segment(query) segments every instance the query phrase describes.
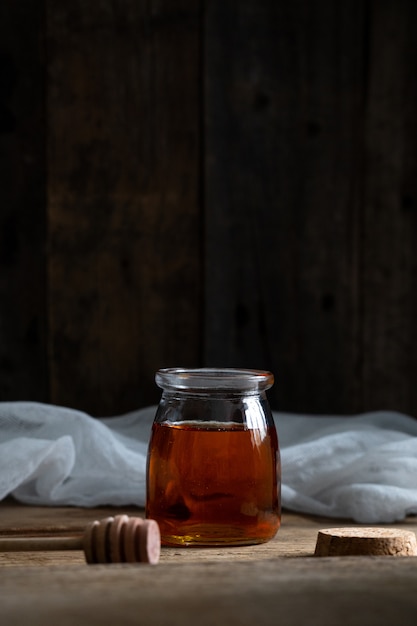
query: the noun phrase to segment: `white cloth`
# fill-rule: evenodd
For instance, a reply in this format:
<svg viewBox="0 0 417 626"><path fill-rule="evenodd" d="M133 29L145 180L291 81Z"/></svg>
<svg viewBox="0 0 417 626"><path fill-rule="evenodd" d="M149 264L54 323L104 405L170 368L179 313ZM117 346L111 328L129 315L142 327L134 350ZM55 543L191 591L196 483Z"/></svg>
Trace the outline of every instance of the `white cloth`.
<svg viewBox="0 0 417 626"><path fill-rule="evenodd" d="M9 495L24 503L42 505L73 505L86 507L104 505L144 505L147 445L156 407L149 407L118 417L98 419L73 409L32 402L0 403L0 500ZM352 417L306 416L281 413L273 413L279 436L282 462L282 506L290 510L324 516L352 519L364 523L391 523L417 513L417 420L395 412L375 412Z"/></svg>
<svg viewBox="0 0 417 626"><path fill-rule="evenodd" d="M408 515L417 514L417 420L399 413L379 411L352 417L326 417L279 414L275 416L281 443L282 477L282 504L291 510L325 516L351 519L360 523L390 523L404 519Z"/></svg>

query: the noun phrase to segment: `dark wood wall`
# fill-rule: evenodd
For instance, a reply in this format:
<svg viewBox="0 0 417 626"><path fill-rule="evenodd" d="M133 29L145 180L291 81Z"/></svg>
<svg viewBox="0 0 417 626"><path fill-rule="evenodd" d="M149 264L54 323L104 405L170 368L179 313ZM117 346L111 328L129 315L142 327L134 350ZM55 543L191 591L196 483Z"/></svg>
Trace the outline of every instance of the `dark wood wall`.
<svg viewBox="0 0 417 626"><path fill-rule="evenodd" d="M0 400L38 400L71 406L99 415L118 414L159 400L153 372L164 366L227 366L272 369L277 379L270 397L274 409L335 413L391 408L417 416L417 3L413 0L264 0L95 0L3 0L0 6Z"/></svg>

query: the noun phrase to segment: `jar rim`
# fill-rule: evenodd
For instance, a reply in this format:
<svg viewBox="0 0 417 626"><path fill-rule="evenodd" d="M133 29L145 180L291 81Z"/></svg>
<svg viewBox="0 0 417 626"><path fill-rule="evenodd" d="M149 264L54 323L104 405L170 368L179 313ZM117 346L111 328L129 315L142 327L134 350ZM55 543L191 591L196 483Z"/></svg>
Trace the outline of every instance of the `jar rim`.
<svg viewBox="0 0 417 626"><path fill-rule="evenodd" d="M274 377L272 373L268 371L252 369L226 368L164 368L158 370L155 375L155 379L156 383L161 389L169 391L185 391L206 393L225 392L258 392L265 391L274 385Z"/></svg>

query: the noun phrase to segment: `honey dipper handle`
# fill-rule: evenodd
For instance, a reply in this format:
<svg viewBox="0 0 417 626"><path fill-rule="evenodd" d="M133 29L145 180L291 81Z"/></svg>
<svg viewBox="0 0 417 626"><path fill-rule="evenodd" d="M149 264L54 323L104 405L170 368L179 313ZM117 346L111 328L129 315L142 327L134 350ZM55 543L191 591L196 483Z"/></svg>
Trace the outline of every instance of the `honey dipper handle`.
<svg viewBox="0 0 417 626"><path fill-rule="evenodd" d="M54 550L58 551L75 550L83 550L82 537L78 536L73 537L38 537L0 538L0 552L40 551L49 551Z"/></svg>

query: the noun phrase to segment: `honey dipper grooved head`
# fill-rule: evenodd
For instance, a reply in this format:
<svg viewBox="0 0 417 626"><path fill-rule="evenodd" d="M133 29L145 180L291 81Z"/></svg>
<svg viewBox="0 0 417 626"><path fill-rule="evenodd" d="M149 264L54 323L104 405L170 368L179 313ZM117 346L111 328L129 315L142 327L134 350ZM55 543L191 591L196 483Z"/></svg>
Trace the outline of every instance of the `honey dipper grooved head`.
<svg viewBox="0 0 417 626"><path fill-rule="evenodd" d="M159 561L160 551L160 533L158 523L153 520L146 520L136 517L129 517L125 514L90 523L87 527L84 535L83 546L87 563L93 564L102 563L120 563L124 562L135 563L139 562L155 564Z"/></svg>

